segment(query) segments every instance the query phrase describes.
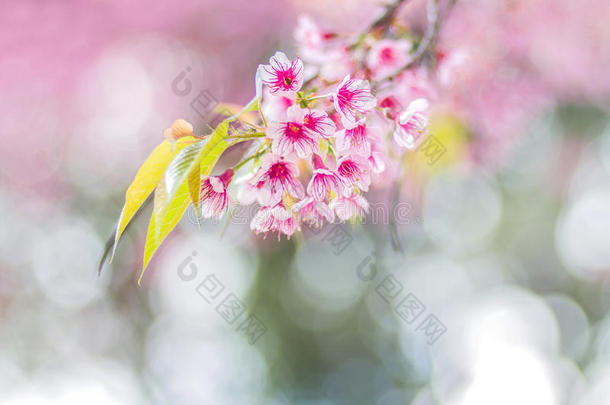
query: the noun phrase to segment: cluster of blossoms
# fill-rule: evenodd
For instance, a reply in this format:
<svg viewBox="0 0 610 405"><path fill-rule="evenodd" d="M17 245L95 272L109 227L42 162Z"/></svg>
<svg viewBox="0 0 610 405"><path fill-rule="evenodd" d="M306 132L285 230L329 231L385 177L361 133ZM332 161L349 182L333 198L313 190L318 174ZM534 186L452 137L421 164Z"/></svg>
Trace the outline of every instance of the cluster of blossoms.
<svg viewBox="0 0 610 405"><path fill-rule="evenodd" d="M326 222L357 220L368 212L369 204L364 194L377 179L381 183L396 174L396 160L403 156L403 151L416 148L426 130L429 108L434 93L426 72L413 63L414 47L409 39L380 38L370 33L356 41L320 30L310 19L302 17L295 34L300 57L290 58L278 51L270 59L268 64L258 66L257 77L260 95L259 121L248 124L251 131L260 135L253 142L253 153L241 163L219 176L212 176L202 181L200 205L203 217L220 217L231 202L227 191L235 173L243 166L249 168L249 173L240 178L237 199L240 204L259 203L260 209L251 222L251 229L257 233L278 232L278 237L283 233L289 237L304 224L319 228Z"/></svg>

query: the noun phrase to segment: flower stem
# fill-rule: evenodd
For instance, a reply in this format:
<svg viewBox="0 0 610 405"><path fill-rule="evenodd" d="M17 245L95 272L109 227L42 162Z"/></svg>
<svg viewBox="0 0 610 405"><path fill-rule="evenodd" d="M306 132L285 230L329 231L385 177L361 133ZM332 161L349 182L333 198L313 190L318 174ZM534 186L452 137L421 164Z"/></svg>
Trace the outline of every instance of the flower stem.
<svg viewBox="0 0 610 405"><path fill-rule="evenodd" d="M234 166L233 169L236 172L241 168L247 163L252 160L259 157L266 152L266 148L265 148L250 156Z"/></svg>

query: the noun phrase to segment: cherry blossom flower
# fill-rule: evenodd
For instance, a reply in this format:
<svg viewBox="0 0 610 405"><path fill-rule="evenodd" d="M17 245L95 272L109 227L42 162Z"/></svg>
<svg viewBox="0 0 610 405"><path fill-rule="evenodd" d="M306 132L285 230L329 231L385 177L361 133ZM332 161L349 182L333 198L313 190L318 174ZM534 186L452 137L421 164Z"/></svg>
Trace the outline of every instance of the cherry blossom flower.
<svg viewBox="0 0 610 405"><path fill-rule="evenodd" d="M250 184L255 186L258 191L257 198L261 204L270 206L281 202L284 192L288 192L291 195L297 198L303 198L304 194L304 190L302 185L296 177L298 174L297 166L286 158L273 153L267 153L261 159L261 165L254 177L250 180Z"/></svg>
<svg viewBox="0 0 610 405"><path fill-rule="evenodd" d="M338 174L328 169L324 164L318 155L314 155L313 161L314 165L314 170L310 181L307 187L307 193L318 201L323 201L326 197L327 191L333 191L337 194L341 193L346 188L346 184L338 175Z"/></svg>
<svg viewBox="0 0 610 405"><path fill-rule="evenodd" d="M463 49L457 49L451 52L444 52L439 55L439 59L437 73L438 80L441 86L447 87L451 87L456 81L460 74L461 69L464 69L469 59L469 54L467 50Z"/></svg>
<svg viewBox="0 0 610 405"><path fill-rule="evenodd" d="M400 112L401 108L401 104L395 96L390 95L383 98L379 101L379 106L383 111L386 115L392 119L395 119Z"/></svg>
<svg viewBox="0 0 610 405"><path fill-rule="evenodd" d="M305 59L313 62L320 61L324 58L324 54L323 50L324 44L328 37L328 35L323 32L309 16L300 16L297 21L297 25L294 32L294 37L298 46L299 52Z"/></svg>
<svg viewBox="0 0 610 405"><path fill-rule="evenodd" d="M369 157L368 160L370 165L373 172L377 174L384 172L386 166L381 153L374 151L373 151Z"/></svg>
<svg viewBox="0 0 610 405"><path fill-rule="evenodd" d="M287 121L275 121L270 123L267 135L273 140L272 145L273 152L283 155L294 152L299 158L305 158L310 156L318 146L318 140L319 136L318 132L311 130L310 127L324 127L329 123L319 123L312 121L311 114L308 114L308 124L305 123L305 111L296 105L289 108L287 112Z"/></svg>
<svg viewBox="0 0 610 405"><path fill-rule="evenodd" d="M211 176L202 181L200 193L200 207L202 216L205 218L217 217L218 218L222 217L225 209L229 203L230 199L227 194L227 187L233 177L234 173L232 169L229 169L219 176Z"/></svg>
<svg viewBox="0 0 610 405"><path fill-rule="evenodd" d="M250 228L258 234L260 233L264 233L266 237L269 232L278 231L278 241L283 233L290 239L290 236L297 230L301 230L293 214L284 207L283 203L280 203L274 206L265 206L260 209L251 221Z"/></svg>
<svg viewBox="0 0 610 405"><path fill-rule="evenodd" d="M273 94L289 94L298 92L301 88L303 84L303 76L304 70L302 61L297 57L294 61L290 61L284 53L277 51L269 61L270 65L259 65L259 70L262 81L268 87Z"/></svg>
<svg viewBox="0 0 610 405"><path fill-rule="evenodd" d="M410 103L406 110L398 117L393 135L394 139L399 145L408 149L413 149L415 148L420 137L426 130L428 119L426 112L428 110L429 104L427 100L423 99L416 99Z"/></svg>
<svg viewBox="0 0 610 405"><path fill-rule="evenodd" d="M347 186L344 190L344 195L349 195L353 186L357 187L363 191L367 191L371 181L369 164L367 158L364 158L358 155L347 155L340 159L338 163L337 170L339 176Z"/></svg>
<svg viewBox="0 0 610 405"><path fill-rule="evenodd" d="M369 203L364 197L358 194L353 193L348 196L340 196L332 201L330 204L330 208L334 210L340 220L344 221L357 218L357 217L362 218L364 214L368 212L369 208Z"/></svg>
<svg viewBox="0 0 610 405"><path fill-rule="evenodd" d="M350 55L344 46L337 49L328 50L324 53L322 59L319 73L321 78L330 82L341 80L345 75L345 73L352 70L354 63Z"/></svg>
<svg viewBox="0 0 610 405"><path fill-rule="evenodd" d="M258 182L254 184L251 183L251 179L254 177L251 173L246 179L238 179L233 183L240 183L237 195L237 201L242 205L248 205L260 200L261 190L265 184L264 182Z"/></svg>
<svg viewBox="0 0 610 405"><path fill-rule="evenodd" d="M373 173L379 174L385 171L386 165L387 154L383 147L384 143L382 140L383 135L381 133L379 129L380 128L372 127L368 129L367 136L371 145L371 152L368 158L369 165Z"/></svg>
<svg viewBox="0 0 610 405"><path fill-rule="evenodd" d="M309 223L315 228L321 228L325 219L331 224L334 220L335 216L333 210L325 203L321 201L317 201L311 197L306 197L306 198L296 203L292 207L292 211L297 212L299 221Z"/></svg>
<svg viewBox="0 0 610 405"><path fill-rule="evenodd" d="M396 86L394 92L398 97L401 103L407 104L411 101L419 98L423 98L429 100L436 97L436 91L429 78L429 74L424 69L411 69L402 72L395 80Z"/></svg>
<svg viewBox="0 0 610 405"><path fill-rule="evenodd" d="M334 123L323 110L318 109L308 110L303 119L303 122L306 128L307 128L325 138L330 138L334 135L336 128Z"/></svg>
<svg viewBox="0 0 610 405"><path fill-rule="evenodd" d="M368 81L357 79L351 79L348 74L343 80L336 91L333 95L333 102L336 110L341 116L343 125L347 128L351 128L356 125L358 118L358 114L365 114L374 108L376 104L376 99L371 93Z"/></svg>
<svg viewBox="0 0 610 405"><path fill-rule="evenodd" d="M295 104L295 94L272 94L268 87L264 87L261 108L263 114L269 122L280 121L286 117L288 108Z"/></svg>
<svg viewBox="0 0 610 405"><path fill-rule="evenodd" d="M373 44L367 56L366 63L369 68L372 72L373 78L377 80L382 79L394 73L411 61L412 57L408 54L412 46L411 41L403 40L382 39Z"/></svg>
<svg viewBox="0 0 610 405"><path fill-rule="evenodd" d="M335 135L336 146L339 153L354 152L365 156L369 156L371 151L371 145L368 138L367 133L366 123L365 119L361 119L356 126L350 129L345 129L338 131Z"/></svg>

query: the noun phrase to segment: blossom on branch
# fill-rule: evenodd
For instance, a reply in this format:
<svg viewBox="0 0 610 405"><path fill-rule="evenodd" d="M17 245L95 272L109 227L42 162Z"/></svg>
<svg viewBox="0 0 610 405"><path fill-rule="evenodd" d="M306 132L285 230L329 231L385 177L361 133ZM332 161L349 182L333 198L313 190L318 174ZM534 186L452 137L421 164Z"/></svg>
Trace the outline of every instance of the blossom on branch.
<svg viewBox="0 0 610 405"><path fill-rule="evenodd" d="M279 122L277 121L271 122L267 134L273 140L272 145L273 152L283 155L294 153L300 158L307 158L313 153L318 144L319 133L311 129L311 119L308 119L308 125L305 124L305 111L297 105L288 108L286 121ZM312 125L315 128L317 124Z"/></svg>
<svg viewBox="0 0 610 405"><path fill-rule="evenodd" d="M261 204L268 205L274 205L281 202L284 192L301 199L304 195L304 190L302 185L298 179L298 170L296 164L284 157L273 153L267 153L261 159L261 164L256 175L250 180L250 184L255 186L258 191L258 199Z"/></svg>
<svg viewBox="0 0 610 405"><path fill-rule="evenodd" d="M307 193L317 201L324 201L327 195L327 192L333 192L339 195L345 189L346 184L338 174L328 169L324 164L318 155L314 155L313 161L314 163L314 170L310 181L307 187Z"/></svg>
<svg viewBox="0 0 610 405"><path fill-rule="evenodd" d="M294 204L292 210L298 214L299 221L308 223L315 228L321 228L325 218L327 222L332 223L335 217L334 213L330 207L324 202L316 200L311 197L306 197L306 198Z"/></svg>
<svg viewBox="0 0 610 405"><path fill-rule="evenodd" d="M339 197L332 201L330 206L336 213L338 218L344 221L363 217L365 213L367 213L369 209L369 203L364 197L358 194L352 193L351 195Z"/></svg>
<svg viewBox="0 0 610 405"><path fill-rule="evenodd" d="M233 177L234 173L232 169L227 169L224 173L219 176L211 176L202 181L200 193L200 203L201 215L205 218L217 217L218 218L222 217L226 207L230 202L230 198L227 194L227 188Z"/></svg>
<svg viewBox="0 0 610 405"><path fill-rule="evenodd" d="M278 232L278 241L282 233L286 235L289 238L296 230L300 230L300 228L292 213L284 207L283 203L280 203L272 207L266 206L261 208L253 218L250 225L251 229L257 233L264 233L266 237L269 232Z"/></svg>
<svg viewBox="0 0 610 405"><path fill-rule="evenodd" d="M284 53L278 51L269 60L270 65L259 65L259 70L263 83L270 89L273 94L286 94L295 93L300 90L303 84L304 70L302 61L298 58L291 62Z"/></svg>
<svg viewBox="0 0 610 405"><path fill-rule="evenodd" d="M420 140L421 135L425 133L428 121L427 111L429 107L428 101L424 99L417 99L410 103L406 110L402 112L396 121L396 126L393 135L394 139L399 145L408 149L414 149L417 145L417 141Z"/></svg>
<svg viewBox="0 0 610 405"><path fill-rule="evenodd" d="M365 80L351 79L348 74L343 80L333 95L333 100L336 111L340 114L343 125L347 128L353 128L357 123L360 114L365 114L372 110L376 105L376 99L371 92L369 83Z"/></svg>
<svg viewBox="0 0 610 405"><path fill-rule="evenodd" d="M259 64L255 77L255 97L239 111L227 106L224 119L203 136L194 136L192 124L178 119L164 133L166 140L153 153L142 169L148 176L138 173L137 183L163 172L169 185L166 198L155 198L155 212L167 218L159 218L159 223L176 224L174 207L185 207L188 202L185 198L198 199L192 188L192 180L211 172L229 148L243 142L246 147L233 149L244 151L241 159L219 176L205 176L200 185L199 201L191 201L199 206L204 217L221 217L230 203L230 184L235 173L241 172L237 200L241 205L258 204L258 211L249 225L256 234L273 232L290 237L304 222L318 228L326 222L356 220L368 212L369 204L364 195L372 187L391 184L400 180L399 160L406 151L397 151L392 139L401 147L414 151L420 137L427 131L430 103L437 100L435 63L420 63L436 57L436 38L427 36L439 26L434 20L421 38L415 33L405 33L403 27L392 27L397 6L387 8L387 13L364 32L352 35L321 30L311 19L301 17L295 34L298 50L308 66L298 56L291 60L281 51L276 51L267 64ZM142 204L140 192L128 192L125 213L135 212ZM151 221L148 239L158 246L158 237L169 229L155 229L156 221ZM120 217L116 240L131 218L126 215ZM153 190L144 181L133 189ZM177 192L181 187L190 191L187 195ZM160 169L161 162L173 170ZM154 194L162 192L158 187Z"/></svg>

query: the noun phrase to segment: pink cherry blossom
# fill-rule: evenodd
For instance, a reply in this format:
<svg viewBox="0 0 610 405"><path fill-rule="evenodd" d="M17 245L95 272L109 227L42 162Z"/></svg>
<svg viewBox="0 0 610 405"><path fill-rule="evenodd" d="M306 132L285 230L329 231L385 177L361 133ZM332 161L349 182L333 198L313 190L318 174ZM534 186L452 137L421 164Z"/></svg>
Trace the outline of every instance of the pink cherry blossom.
<svg viewBox="0 0 610 405"><path fill-rule="evenodd" d="M391 75L411 61L412 57L408 54L412 46L411 41L401 40L383 39L373 44L367 56L366 63L372 73L374 79L379 80Z"/></svg>
<svg viewBox="0 0 610 405"><path fill-rule="evenodd" d="M385 143L383 139L386 135L377 127L370 127L367 132L367 136L370 142L371 146L371 152L368 161L371 169L373 173L378 174L384 172L386 167L386 160L388 159L387 152L384 147Z"/></svg>
<svg viewBox="0 0 610 405"><path fill-rule="evenodd" d="M284 207L283 203L280 203L272 207L268 206L262 207L257 213L251 221L250 228L258 234L260 233L264 233L266 237L269 232L278 231L278 240L279 240L282 232L289 238L296 230L300 230L300 228L292 213Z"/></svg>
<svg viewBox="0 0 610 405"><path fill-rule="evenodd" d="M334 135L336 128L334 123L323 110L318 109L308 110L303 119L305 127L325 138L330 138Z"/></svg>
<svg viewBox="0 0 610 405"><path fill-rule="evenodd" d="M297 178L298 172L297 166L294 163L283 157L273 153L267 153L261 159L261 165L254 177L250 180L250 184L255 186L258 191L257 198L262 205L275 205L282 201L283 194L286 192L295 197L301 199L304 195L304 190L302 185Z"/></svg>
<svg viewBox="0 0 610 405"><path fill-rule="evenodd" d="M406 110L398 117L393 135L394 139L399 145L408 149L414 149L421 135L425 133L428 120L427 112L429 105L427 100L423 99L416 99L410 103Z"/></svg>
<svg viewBox="0 0 610 405"><path fill-rule="evenodd" d="M314 170L310 181L307 187L307 193L318 201L323 201L326 197L327 191L333 191L337 194L339 194L345 189L346 184L338 175L338 174L328 169L324 164L318 155L314 155Z"/></svg>
<svg viewBox="0 0 610 405"><path fill-rule="evenodd" d="M201 183L200 202L201 213L204 218L208 218L215 217L220 218L223 214L226 207L230 201L230 199L227 194L227 187L231 180L234 173L232 169L228 169L221 176L210 176Z"/></svg>
<svg viewBox="0 0 610 405"><path fill-rule="evenodd" d="M269 61L270 65L259 65L259 71L263 84L269 87L273 94L289 94L298 92L303 84L304 69L302 61L297 57L294 61L290 61L284 53L277 51Z"/></svg>
<svg viewBox="0 0 610 405"><path fill-rule="evenodd" d="M377 174L384 172L386 167L385 162L381 153L373 151L369 157L368 160L370 165L373 172Z"/></svg>
<svg viewBox="0 0 610 405"><path fill-rule="evenodd" d="M430 80L429 75L426 70L421 69L412 69L404 71L395 79L396 85L394 91L400 102L406 105L411 101L419 98L432 99L436 97L436 91L433 84Z"/></svg>
<svg viewBox="0 0 610 405"><path fill-rule="evenodd" d="M369 203L364 197L358 194L353 193L348 196L340 196L331 202L330 206L336 213L338 218L343 221L358 218L356 217L362 218L364 214L368 212L369 208Z"/></svg>
<svg viewBox="0 0 610 405"><path fill-rule="evenodd" d="M298 217L299 221L309 223L315 228L321 228L325 219L331 224L334 220L335 216L333 210L325 203L321 201L317 201L311 197L306 197L306 198L296 203L292 206L292 210L298 213Z"/></svg>
<svg viewBox="0 0 610 405"><path fill-rule="evenodd" d="M389 95L379 100L379 107L383 109L384 114L385 114L392 119L395 119L398 114L400 113L401 105L400 101L393 95Z"/></svg>
<svg viewBox="0 0 610 405"><path fill-rule="evenodd" d="M441 86L449 88L456 82L460 75L460 71L465 68L469 58L469 52L464 49L457 49L450 52L443 53L439 58L437 73L438 80Z"/></svg>
<svg viewBox="0 0 610 405"><path fill-rule="evenodd" d="M238 179L236 179L234 183L238 183L239 185L237 196L237 201L242 205L248 205L260 200L261 190L265 184L264 182L251 183L254 176L253 174L248 174L248 175Z"/></svg>
<svg viewBox="0 0 610 405"><path fill-rule="evenodd" d="M295 94L273 94L269 88L265 87L263 91L261 106L262 113L269 122L276 121L280 121L286 117L288 108L295 104Z"/></svg>
<svg viewBox="0 0 610 405"><path fill-rule="evenodd" d="M351 128L355 126L358 120L358 114L365 114L374 108L376 104L376 98L372 95L368 81L365 80L353 79L352 80L349 75L344 78L337 90L333 95L333 101L335 108L340 115L343 125L347 128Z"/></svg>
<svg viewBox="0 0 610 405"><path fill-rule="evenodd" d="M347 186L344 190L344 194L350 195L349 194L354 186L364 191L367 191L371 181L370 172L370 167L367 158L364 158L358 155L346 155L338 161L337 172L339 176Z"/></svg>
<svg viewBox="0 0 610 405"><path fill-rule="evenodd" d="M297 21L297 25L294 32L294 37L299 49L299 53L303 56L305 60L314 61L321 61L324 57L323 47L327 37L310 17L306 16L300 16Z"/></svg>
<svg viewBox="0 0 610 405"><path fill-rule="evenodd" d="M298 157L303 158L309 157L318 147L319 134L309 128L312 124L311 118L308 119L309 127L305 123L305 111L296 105L289 108L287 112L287 121L278 122L278 121L270 123L267 135L273 140L272 145L273 152L283 155L295 152ZM315 125L325 126L321 123Z"/></svg>
<svg viewBox="0 0 610 405"><path fill-rule="evenodd" d="M352 70L354 63L352 58L346 49L347 43L343 46L324 52L319 71L320 77L330 82L341 80L345 75L345 73Z"/></svg>
<svg viewBox="0 0 610 405"><path fill-rule="evenodd" d="M336 146L339 153L354 152L365 156L369 156L371 151L371 145L368 138L367 133L366 123L365 119L361 119L356 126L350 129L345 129L338 131L335 135Z"/></svg>

